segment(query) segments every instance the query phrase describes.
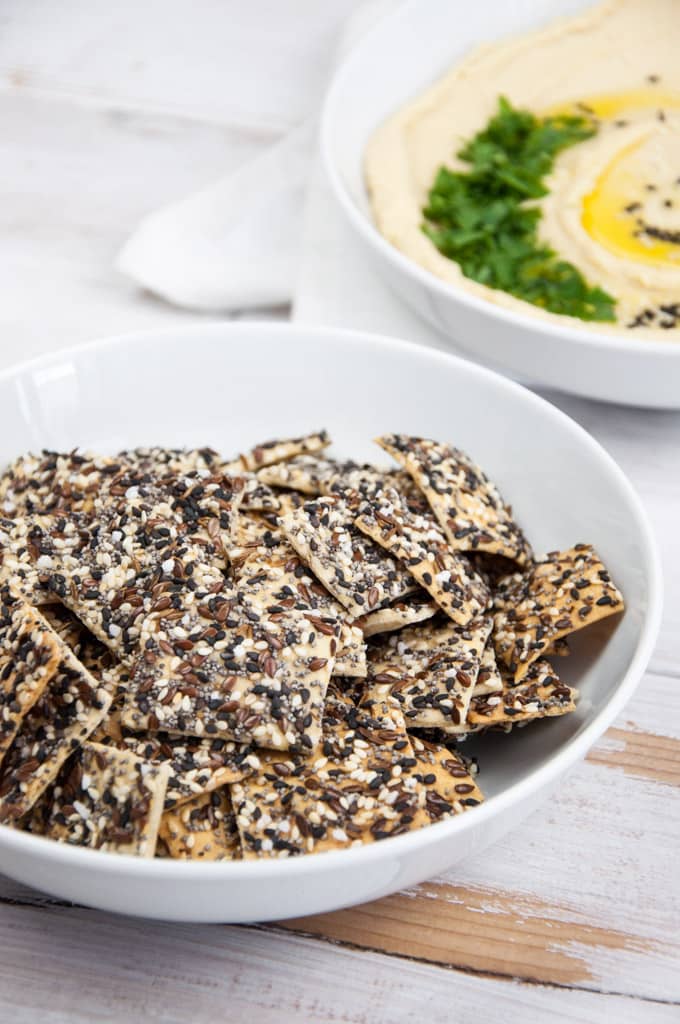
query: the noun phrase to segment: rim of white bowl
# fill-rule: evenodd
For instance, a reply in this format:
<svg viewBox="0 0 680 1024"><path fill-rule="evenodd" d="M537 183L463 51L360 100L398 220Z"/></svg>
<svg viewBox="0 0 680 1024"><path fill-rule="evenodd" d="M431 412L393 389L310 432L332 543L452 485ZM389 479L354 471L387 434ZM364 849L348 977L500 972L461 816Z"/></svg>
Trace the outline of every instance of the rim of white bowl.
<svg viewBox="0 0 680 1024"><path fill-rule="evenodd" d="M355 63L390 22L411 16L410 12L419 10L421 0L406 0L394 12L384 15L349 52L341 62L333 76L324 98L320 122L320 150L323 164L336 199L351 225L380 256L403 273L445 299L454 298L474 310L516 327L521 327L535 334L548 334L555 338L617 352L631 352L680 358L680 342L647 340L592 330L585 326L574 326L541 319L533 315L495 305L490 301L472 294L456 283L444 281L390 244L377 228L370 217L358 208L347 188L333 156L334 118L345 82L353 73Z"/></svg>
<svg viewBox="0 0 680 1024"><path fill-rule="evenodd" d="M568 415L526 388L496 372L452 354L385 335L344 329L262 321L222 321L127 333L80 344L0 370L0 382L75 356L93 356L104 350L157 342L186 333L253 336L276 333L286 336L286 344L294 346L296 336L303 341L332 339L364 350L369 345L389 351L399 350L441 366L454 364L460 370L514 395L561 424L576 442L585 447L603 463L625 493L639 531L649 589L649 600L635 652L614 694L592 722L523 779L482 803L473 813L462 814L410 833L365 846L282 859L203 863L140 857L80 848L0 825L0 845L18 852L49 856L50 861L71 867L130 877L181 880L241 880L283 876L290 878L333 871L345 865L354 867L417 850L444 836L454 837L511 808L561 775L589 749L624 707L643 675L654 647L661 621L663 598L662 568L656 542L643 505L627 476L605 449Z"/></svg>

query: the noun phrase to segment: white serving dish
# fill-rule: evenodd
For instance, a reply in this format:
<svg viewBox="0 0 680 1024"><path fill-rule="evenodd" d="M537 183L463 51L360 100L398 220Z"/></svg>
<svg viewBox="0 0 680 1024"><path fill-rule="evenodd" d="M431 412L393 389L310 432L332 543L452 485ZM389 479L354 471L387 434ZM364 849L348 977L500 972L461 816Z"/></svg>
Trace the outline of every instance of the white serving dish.
<svg viewBox="0 0 680 1024"><path fill-rule="evenodd" d="M489 799L480 808L427 829L366 847L283 861L211 864L145 860L75 848L0 826L0 871L54 895L111 911L171 920L233 922L300 916L374 899L434 875L499 838L539 804L624 707L648 662L660 621L662 585L656 549L645 514L629 482L607 453L581 428L555 408L518 385L472 363L406 342L359 333L285 325L236 323L190 326L111 339L59 353L0 373L0 465L26 450L88 448L110 452L136 444L213 445L229 455L268 437L290 435L326 426L340 455L385 461L370 439L380 432L396 430L451 440L471 453L500 485L538 552L586 540L596 545L627 600L623 617L593 626L573 642L574 655L558 664L566 679L582 688L576 713L534 725L515 734L478 740L475 747L481 759L480 782Z"/></svg>
<svg viewBox="0 0 680 1024"><path fill-rule="evenodd" d="M661 408L680 408L680 341L655 341L589 329L587 325L554 322L500 307L437 277L390 245L373 224L363 177L365 146L376 128L395 110L422 92L475 46L525 32L593 6L591 0L486 0L482 3L407 0L375 27L349 55L334 78L324 104L321 133L322 159L334 194L380 276L404 302L454 342L457 349L486 364L529 382L605 401Z"/></svg>

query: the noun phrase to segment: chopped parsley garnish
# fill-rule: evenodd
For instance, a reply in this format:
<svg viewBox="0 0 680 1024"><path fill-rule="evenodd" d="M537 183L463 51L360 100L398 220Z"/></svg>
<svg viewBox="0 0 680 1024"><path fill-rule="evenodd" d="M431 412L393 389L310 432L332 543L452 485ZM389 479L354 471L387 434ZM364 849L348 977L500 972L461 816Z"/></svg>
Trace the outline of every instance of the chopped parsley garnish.
<svg viewBox="0 0 680 1024"><path fill-rule="evenodd" d="M596 129L591 120L581 116L559 115L539 118L530 112L513 108L505 98L500 98L498 111L485 128L460 149L458 156L470 169L456 173L442 166L438 172L423 214L426 219L422 229L443 255L457 262L465 276L491 288L499 289L553 313L563 314L589 321L615 321L615 299L602 289L588 283L578 269L538 239L537 228L542 213L534 201L547 194L545 180L559 151L594 136Z"/></svg>

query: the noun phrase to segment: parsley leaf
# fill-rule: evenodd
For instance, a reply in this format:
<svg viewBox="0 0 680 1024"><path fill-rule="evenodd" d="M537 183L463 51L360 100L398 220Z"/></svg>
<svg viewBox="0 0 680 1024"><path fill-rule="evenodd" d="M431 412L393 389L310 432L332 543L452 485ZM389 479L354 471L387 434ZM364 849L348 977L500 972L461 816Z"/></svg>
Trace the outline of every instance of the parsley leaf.
<svg viewBox="0 0 680 1024"><path fill-rule="evenodd" d="M507 99L500 98L498 111L483 130L465 144L458 155L470 168L460 173L441 167L437 174L425 208L423 230L442 254L458 263L464 275L490 288L499 289L551 312L572 316L588 321L615 321L615 299L602 289L588 283L578 269L540 241L537 232L541 211L533 202L547 194L545 181L560 150L592 137L597 129L582 116L562 115L538 118L530 112L513 108Z"/></svg>

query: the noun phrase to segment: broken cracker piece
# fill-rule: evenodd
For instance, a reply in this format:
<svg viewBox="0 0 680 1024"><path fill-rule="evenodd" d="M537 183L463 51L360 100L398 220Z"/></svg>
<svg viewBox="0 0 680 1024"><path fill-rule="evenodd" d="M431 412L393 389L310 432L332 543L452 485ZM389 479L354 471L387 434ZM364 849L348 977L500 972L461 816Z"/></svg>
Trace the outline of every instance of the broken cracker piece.
<svg viewBox="0 0 680 1024"><path fill-rule="evenodd" d="M518 685L506 687L502 692L472 697L466 723L459 726L451 725L444 730L449 734L458 735L482 732L492 728L508 732L515 726L542 718L560 716L574 711L579 694L577 690L562 682L556 674L552 665L543 659L532 664L525 679Z"/></svg>
<svg viewBox="0 0 680 1024"><path fill-rule="evenodd" d="M414 590L413 580L400 564L354 526L352 509L340 498L322 497L307 502L299 509L280 518L281 529L302 560L337 600L356 618L368 612L392 603Z"/></svg>
<svg viewBox="0 0 680 1024"><path fill-rule="evenodd" d="M323 450L331 444L330 439L326 431L322 431L303 436L288 439L267 441L255 446L250 452L240 457L244 468L251 472L276 463L288 460L296 456L314 454Z"/></svg>
<svg viewBox="0 0 680 1024"><path fill-rule="evenodd" d="M481 551L504 556L521 565L527 565L531 559L531 550L524 535L496 487L467 455L451 445L421 438L392 434L378 438L377 443L392 455L411 475L426 498L454 550L474 552Z"/></svg>
<svg viewBox="0 0 680 1024"><path fill-rule="evenodd" d="M41 697L57 670L61 656L61 646L57 637L43 618L9 587L5 585L0 590L0 761L12 743L25 716Z"/></svg>
<svg viewBox="0 0 680 1024"><path fill-rule="evenodd" d="M359 529L400 561L423 589L427 591L440 608L458 625L465 626L486 610L490 597L488 589L468 560L450 548L446 538L436 522L430 517L412 513L395 490L388 490L376 496L373 501L363 503L355 524Z"/></svg>
<svg viewBox="0 0 680 1024"><path fill-rule="evenodd" d="M426 599L425 595L415 594L377 611L372 612L354 621L354 626L361 629L365 638L382 633L392 632L427 620L435 616L439 610L438 606L433 602Z"/></svg>
<svg viewBox="0 0 680 1024"><path fill-rule="evenodd" d="M264 756L262 771L233 786L231 791L244 858L281 857L339 849L404 833L430 821L424 806L424 793L415 776L415 759L398 709L377 697L369 707L359 707L334 695L326 703L322 746L317 758L284 757L271 753Z"/></svg>
<svg viewBox="0 0 680 1024"><path fill-rule="evenodd" d="M167 811L243 778L260 768L260 761L252 746L219 737L201 739L194 737L157 733L145 736L126 733L114 744L120 749L130 751L140 758L153 764L166 765L169 769L168 783L165 795L164 807Z"/></svg>
<svg viewBox="0 0 680 1024"><path fill-rule="evenodd" d="M504 688L504 681L498 667L492 640L490 637L485 646L481 656L479 671L472 693L472 698L489 693L496 693Z"/></svg>
<svg viewBox="0 0 680 1024"><path fill-rule="evenodd" d="M216 861L240 859L241 851L239 835L228 789L224 788L195 797L175 809L167 811L162 816L158 838L165 844L168 855L174 859Z"/></svg>
<svg viewBox="0 0 680 1024"><path fill-rule="evenodd" d="M106 851L150 857L154 855L169 772L168 766L151 764L126 751L120 751L115 748L86 742L70 762L55 786L47 829L48 834L59 841Z"/></svg>
<svg viewBox="0 0 680 1024"><path fill-rule="evenodd" d="M113 692L90 674L66 646L62 645L59 663L54 674L41 696L25 716L15 737L0 764L0 822L15 821L27 813L56 778L64 762L94 731L105 717L113 699Z"/></svg>
<svg viewBox="0 0 680 1024"><path fill-rule="evenodd" d="M416 736L411 736L411 741L421 780L426 789L425 806L432 821L438 821L483 803L484 797L462 756L449 748L431 743Z"/></svg>
<svg viewBox="0 0 680 1024"><path fill-rule="evenodd" d="M516 682L521 681L532 663L539 658L558 640L604 618L621 612L624 607L623 599L598 555L591 546L581 544L562 552L552 552L525 574L516 573L499 582L494 598L494 642L497 658L514 676Z"/></svg>
<svg viewBox="0 0 680 1024"><path fill-rule="evenodd" d="M442 727L451 723L458 725L465 722L480 664L482 653L491 629L491 620L480 620L466 628L458 627L453 622L436 620L428 621L382 638L368 648L368 682L388 685L393 696L400 702L408 727Z"/></svg>

